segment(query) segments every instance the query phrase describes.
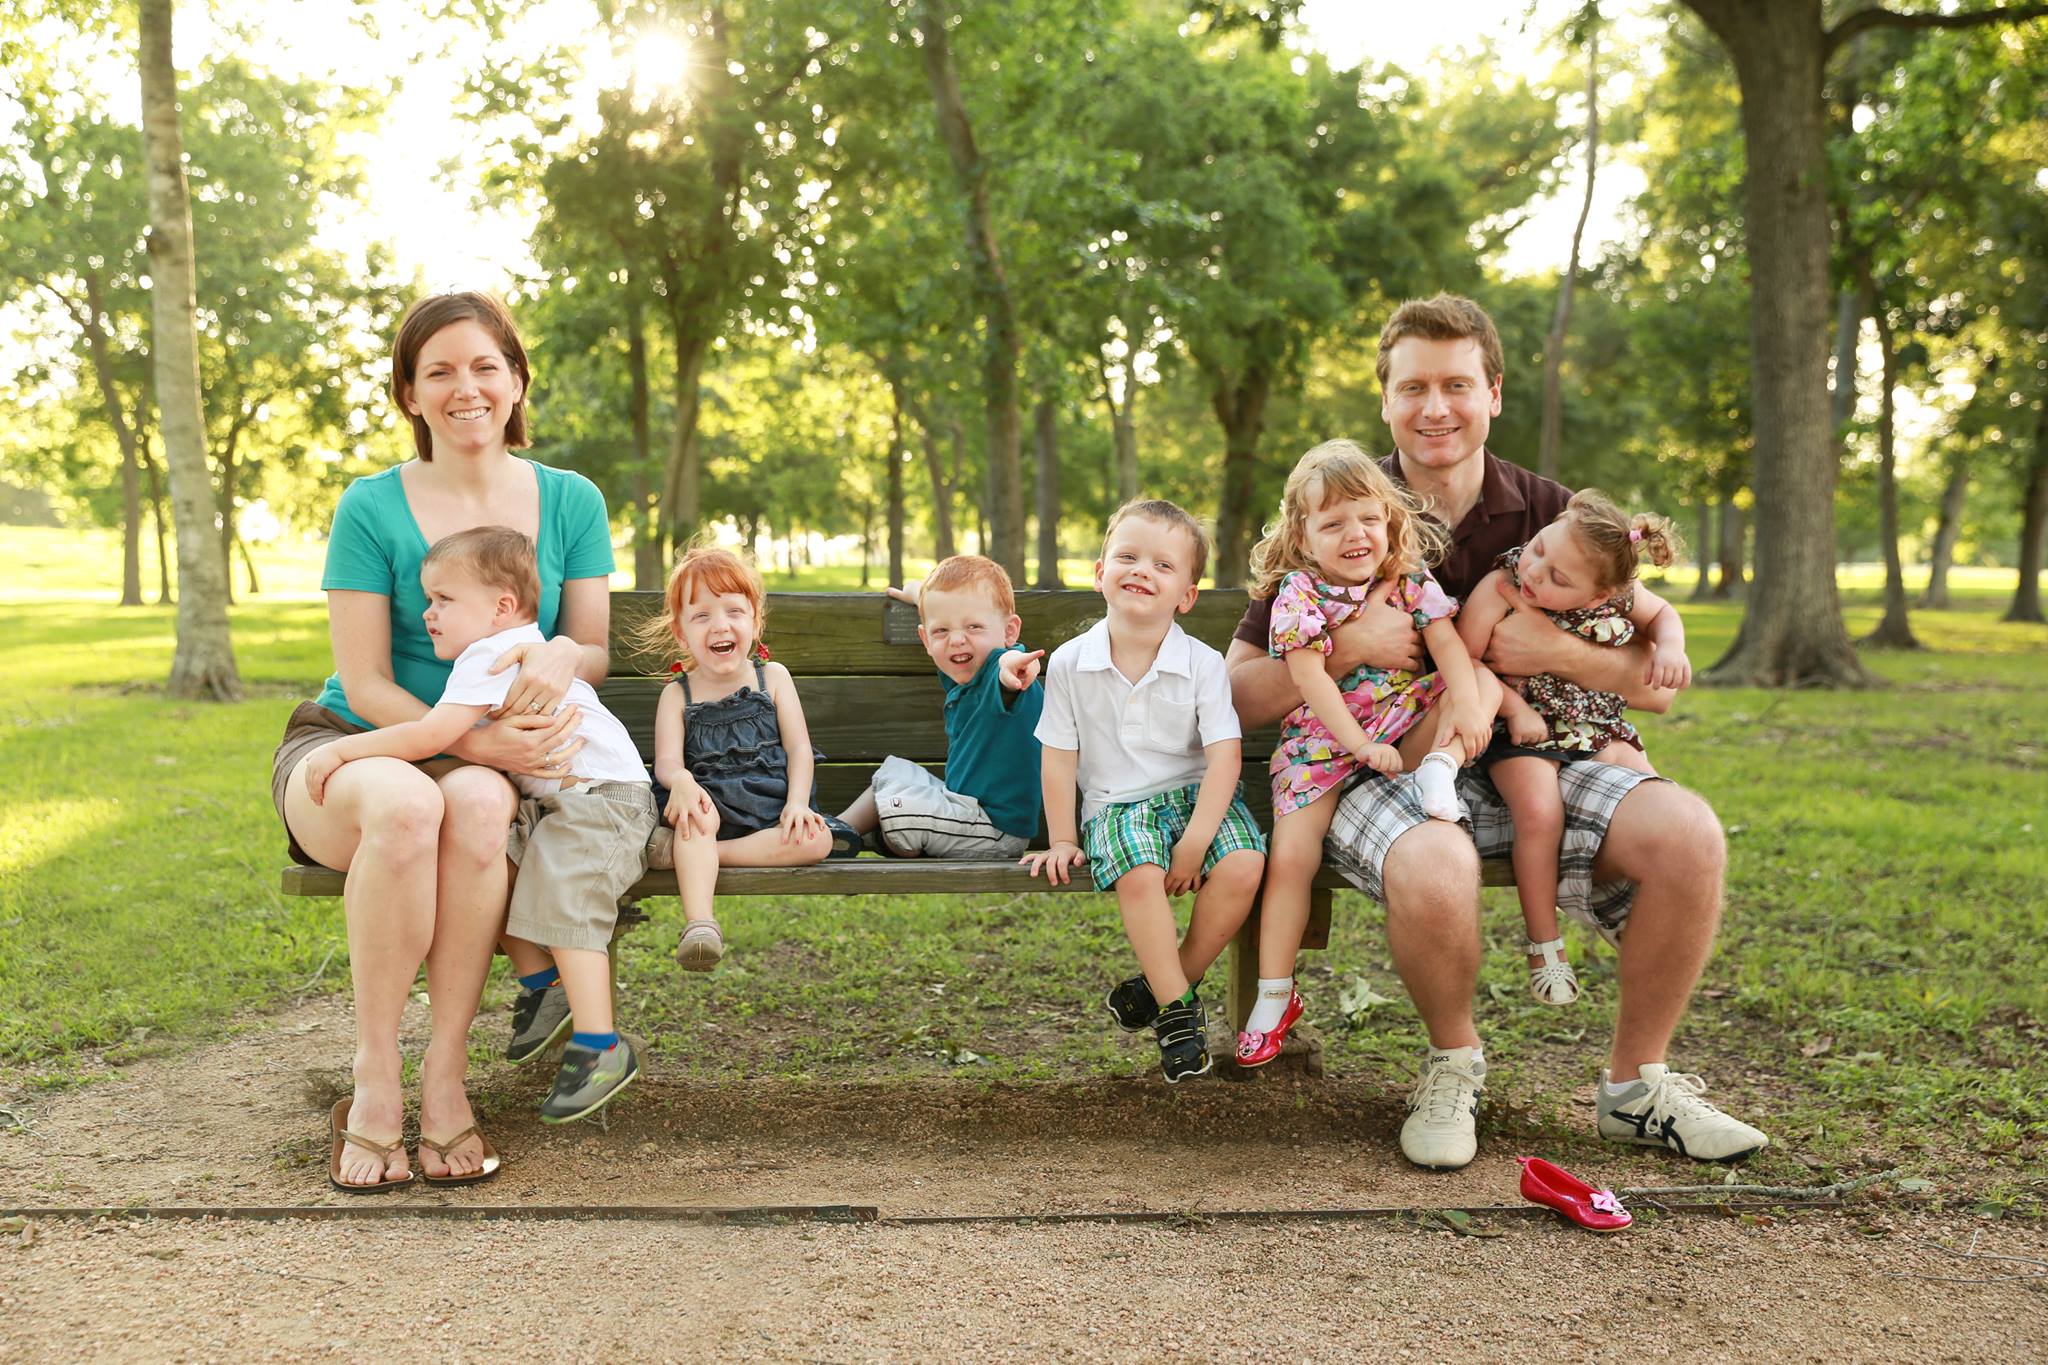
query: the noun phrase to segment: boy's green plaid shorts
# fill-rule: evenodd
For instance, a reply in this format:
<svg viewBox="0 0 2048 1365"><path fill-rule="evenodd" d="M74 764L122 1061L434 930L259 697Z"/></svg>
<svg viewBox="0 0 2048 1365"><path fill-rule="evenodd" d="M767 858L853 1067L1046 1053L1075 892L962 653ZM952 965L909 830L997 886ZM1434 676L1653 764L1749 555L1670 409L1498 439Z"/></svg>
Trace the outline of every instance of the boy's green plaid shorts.
<svg viewBox="0 0 2048 1365"><path fill-rule="evenodd" d="M1107 805L1085 824L1082 840L1096 888L1106 891L1127 872L1144 863L1169 867L1174 844L1185 831L1199 792L1198 782L1133 802ZM1238 850L1266 851L1265 839L1238 789L1234 794L1221 824L1204 857L1202 873L1206 876L1223 857Z"/></svg>

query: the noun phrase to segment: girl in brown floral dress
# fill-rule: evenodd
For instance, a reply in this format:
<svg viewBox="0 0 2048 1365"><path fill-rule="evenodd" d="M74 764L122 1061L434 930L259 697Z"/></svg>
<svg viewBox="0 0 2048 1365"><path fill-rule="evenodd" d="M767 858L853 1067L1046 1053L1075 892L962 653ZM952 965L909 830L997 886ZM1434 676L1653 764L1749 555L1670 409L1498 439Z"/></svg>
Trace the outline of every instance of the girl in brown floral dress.
<svg viewBox="0 0 2048 1365"><path fill-rule="evenodd" d="M1661 687L1683 687L1691 681L1682 624L1672 606L1634 580L1640 562L1668 566L1679 550L1669 520L1648 514L1627 515L1602 494L1588 490L1573 497L1562 515L1523 546L1501 555L1494 571L1475 588L1458 619L1460 634L1475 657L1483 656L1496 622L1514 610L1542 610L1559 627L1600 645L1624 646L1641 630L1654 648L1647 681ZM1531 993L1542 1002L1564 1006L1576 1000L1580 991L1559 930L1556 890L1564 814L1556 769L1565 762L1600 761L1654 773L1620 695L1588 689L1546 673L1505 691L1494 740L1480 760L1512 813L1515 833L1512 857L1527 933Z"/></svg>

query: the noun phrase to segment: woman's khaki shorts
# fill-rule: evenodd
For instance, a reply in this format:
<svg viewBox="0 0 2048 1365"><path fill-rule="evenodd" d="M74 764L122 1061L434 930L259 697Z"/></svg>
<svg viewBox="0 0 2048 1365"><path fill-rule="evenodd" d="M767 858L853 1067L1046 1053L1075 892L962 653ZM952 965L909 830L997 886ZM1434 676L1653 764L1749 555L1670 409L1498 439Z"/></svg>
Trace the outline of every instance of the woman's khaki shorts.
<svg viewBox="0 0 2048 1365"><path fill-rule="evenodd" d="M350 735L367 732L368 727L357 726L334 712L311 701L299 703L289 717L283 737L273 756L272 781L273 803L282 824L285 819L285 799L291 775L301 761L315 749ZM293 861L302 865L317 865L315 860L301 849L286 824L288 851Z"/></svg>
<svg viewBox="0 0 2048 1365"><path fill-rule="evenodd" d="M646 871L646 846L657 822L651 787L645 782L599 782L575 786L544 797L522 799L508 839L507 855L518 867L506 923L506 934L555 949L608 950L617 918L618 900Z"/></svg>

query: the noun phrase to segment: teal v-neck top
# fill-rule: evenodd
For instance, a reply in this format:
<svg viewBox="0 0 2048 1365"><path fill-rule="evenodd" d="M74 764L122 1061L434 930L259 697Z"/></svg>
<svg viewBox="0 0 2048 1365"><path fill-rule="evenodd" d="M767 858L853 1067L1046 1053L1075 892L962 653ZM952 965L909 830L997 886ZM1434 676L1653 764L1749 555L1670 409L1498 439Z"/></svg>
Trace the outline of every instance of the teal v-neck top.
<svg viewBox="0 0 2048 1365"><path fill-rule="evenodd" d="M429 708L439 701L454 661L436 658L422 618L427 604L420 582L420 567L428 546L406 498L398 466L352 481L339 500L329 536L321 589L385 594L389 601L393 676L399 685ZM540 586L538 625L544 636L554 637L562 586L566 580L608 576L615 566L603 493L585 476L526 460L535 472L539 493L539 532L536 543ZM316 702L357 725L370 726L349 707L338 671L327 680Z"/></svg>

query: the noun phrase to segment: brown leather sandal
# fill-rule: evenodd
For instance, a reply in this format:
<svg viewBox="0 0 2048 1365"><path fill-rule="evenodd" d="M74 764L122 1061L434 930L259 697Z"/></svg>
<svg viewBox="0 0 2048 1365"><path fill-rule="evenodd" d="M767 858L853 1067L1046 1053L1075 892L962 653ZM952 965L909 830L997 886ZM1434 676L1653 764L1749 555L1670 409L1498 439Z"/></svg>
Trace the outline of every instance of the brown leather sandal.
<svg viewBox="0 0 2048 1365"><path fill-rule="evenodd" d="M331 1141L329 1175L330 1183L335 1189L348 1194L370 1194L386 1192L412 1184L414 1176L410 1169L403 1175L368 1184L349 1184L340 1179L342 1154L345 1146L351 1144L388 1162L391 1153L402 1151L402 1139L387 1143L378 1142L349 1131L344 1127L353 1098L345 1097L335 1103L330 1115Z"/></svg>
<svg viewBox="0 0 2048 1365"><path fill-rule="evenodd" d="M429 1185L444 1186L463 1185L481 1182L495 1176L501 1167L501 1158L477 1124L472 1125L443 1143L420 1136L419 1147L435 1151L446 1164L451 1150L473 1135L480 1141L483 1154L482 1166L476 1171L458 1176L435 1176L426 1172L422 1162L418 1173L420 1179Z"/></svg>

